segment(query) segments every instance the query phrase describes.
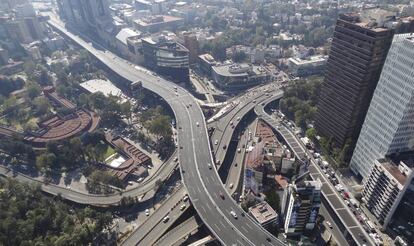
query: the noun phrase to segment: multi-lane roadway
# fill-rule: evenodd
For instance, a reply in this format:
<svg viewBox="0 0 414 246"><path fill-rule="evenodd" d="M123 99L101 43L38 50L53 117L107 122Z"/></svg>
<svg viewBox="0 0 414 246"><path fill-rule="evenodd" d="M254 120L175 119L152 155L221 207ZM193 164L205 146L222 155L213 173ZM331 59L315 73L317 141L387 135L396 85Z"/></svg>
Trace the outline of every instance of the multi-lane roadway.
<svg viewBox="0 0 414 246"><path fill-rule="evenodd" d="M334 213L338 216L340 221L344 225L344 233L349 233L352 237L354 242L360 245L375 245L371 240L369 236L344 202L340 195L335 190L333 186L323 173L311 155L309 153L310 162L309 169L310 175L315 181L318 177L322 183L322 194L326 200L328 206L333 209ZM294 135L290 129L267 113L264 109L264 105L257 105L254 111L264 120L278 131L289 145L297 157L300 158L307 156L306 149L298 138Z"/></svg>
<svg viewBox="0 0 414 246"><path fill-rule="evenodd" d="M179 161L182 178L194 207L203 221L220 242L226 245L284 245L281 241L274 237L255 222L233 201L223 186L216 170L210 167L213 162L204 116L202 111L191 94L184 89L179 87L175 84L157 76L139 69L127 61L122 59L108 51L97 43L85 37L81 37L68 31L63 23L51 13L49 24L65 36L69 38L87 50L111 71L130 81L141 81L143 87L158 94L171 106L176 118L178 129ZM237 220L229 212L234 211L238 216ZM224 199L218 194L223 194Z"/></svg>

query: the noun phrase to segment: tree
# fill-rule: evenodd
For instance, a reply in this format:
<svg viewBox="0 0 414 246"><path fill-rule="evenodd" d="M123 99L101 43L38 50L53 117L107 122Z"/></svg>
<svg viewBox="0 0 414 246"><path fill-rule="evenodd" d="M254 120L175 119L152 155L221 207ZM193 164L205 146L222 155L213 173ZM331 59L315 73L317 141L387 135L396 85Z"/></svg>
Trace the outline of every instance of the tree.
<svg viewBox="0 0 414 246"><path fill-rule="evenodd" d="M41 93L41 87L36 83L30 82L32 83L29 83L26 90L27 94L28 97L33 100L34 98L38 97Z"/></svg>
<svg viewBox="0 0 414 246"><path fill-rule="evenodd" d="M55 154L51 153L43 153L36 158L36 167L42 172L47 174L51 172L51 171L54 167L57 159Z"/></svg>
<svg viewBox="0 0 414 246"><path fill-rule="evenodd" d="M170 119L169 117L164 115L161 115L156 117L149 123L148 130L153 134L159 137L161 136L165 138L170 138L172 135L172 130L170 124Z"/></svg>
<svg viewBox="0 0 414 246"><path fill-rule="evenodd" d="M50 104L48 100L46 98L42 97L38 97L33 100L33 105L35 109L35 113L39 115L44 115L49 112Z"/></svg>
<svg viewBox="0 0 414 246"><path fill-rule="evenodd" d="M308 130L307 128L306 135L307 137L312 140L312 141L316 139L316 130L313 128L309 128Z"/></svg>
<svg viewBox="0 0 414 246"><path fill-rule="evenodd" d="M266 193L266 200L271 207L276 211L280 211L280 198L278 193L274 190L271 190Z"/></svg>
<svg viewBox="0 0 414 246"><path fill-rule="evenodd" d="M80 209L76 207L65 204L58 198L49 197L44 195L39 187L23 183L19 183L12 179L0 179L0 198L2 206L0 212L0 245L88 245L95 244L94 239L98 238L103 234L102 229L106 228L112 223L112 216L108 213L101 213L90 208Z"/></svg>

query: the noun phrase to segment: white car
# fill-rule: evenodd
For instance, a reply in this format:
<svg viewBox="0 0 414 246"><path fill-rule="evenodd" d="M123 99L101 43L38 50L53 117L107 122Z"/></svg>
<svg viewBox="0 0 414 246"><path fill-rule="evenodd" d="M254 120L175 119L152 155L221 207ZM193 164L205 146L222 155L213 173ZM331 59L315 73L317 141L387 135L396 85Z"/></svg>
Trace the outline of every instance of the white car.
<svg viewBox="0 0 414 246"><path fill-rule="evenodd" d="M218 140L216 139L214 144L217 145L218 144Z"/></svg>
<svg viewBox="0 0 414 246"><path fill-rule="evenodd" d="M163 222L165 223L169 220L169 216L168 215L163 218Z"/></svg>
<svg viewBox="0 0 414 246"><path fill-rule="evenodd" d="M199 126L199 122L196 122L197 128Z"/></svg>
<svg viewBox="0 0 414 246"><path fill-rule="evenodd" d="M236 219L238 218L236 213L232 210L231 212L230 210L230 214Z"/></svg>
<svg viewBox="0 0 414 246"><path fill-rule="evenodd" d="M150 215L150 213L149 209L146 209L145 211L145 215L148 216Z"/></svg>
<svg viewBox="0 0 414 246"><path fill-rule="evenodd" d="M180 206L180 210L183 211L186 207L186 205L184 204Z"/></svg>
<svg viewBox="0 0 414 246"><path fill-rule="evenodd" d="M326 220L326 225L327 223L328 227L332 229L333 228L331 222L327 221Z"/></svg>

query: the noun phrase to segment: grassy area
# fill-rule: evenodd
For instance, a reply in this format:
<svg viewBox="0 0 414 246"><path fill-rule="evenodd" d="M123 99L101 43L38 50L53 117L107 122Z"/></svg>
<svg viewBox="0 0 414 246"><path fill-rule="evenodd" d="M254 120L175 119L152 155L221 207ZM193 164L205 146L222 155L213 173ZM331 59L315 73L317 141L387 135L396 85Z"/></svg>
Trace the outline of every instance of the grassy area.
<svg viewBox="0 0 414 246"><path fill-rule="evenodd" d="M104 160L105 160L112 155L116 153L115 149L113 148L109 145L108 146L106 152L104 156Z"/></svg>

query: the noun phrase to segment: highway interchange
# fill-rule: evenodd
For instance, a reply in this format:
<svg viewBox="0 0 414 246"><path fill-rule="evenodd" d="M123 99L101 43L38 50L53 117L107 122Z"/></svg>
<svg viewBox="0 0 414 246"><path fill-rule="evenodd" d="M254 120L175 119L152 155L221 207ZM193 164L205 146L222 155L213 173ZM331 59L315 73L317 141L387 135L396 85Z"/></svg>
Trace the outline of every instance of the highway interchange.
<svg viewBox="0 0 414 246"><path fill-rule="evenodd" d="M274 237L255 222L236 204L222 184L214 164L204 114L193 96L184 89L143 69L139 69L129 62L118 57L91 40L84 41L85 37L80 37L72 33L65 28L64 24L51 14L50 25L88 51L105 65L108 69L131 82L142 81L143 86L161 96L171 107L176 117L178 134L178 154L181 176L193 206L204 223L221 243L225 245L284 245L284 243ZM284 96L281 90L269 87L266 94L263 90L256 91L252 90L241 97L237 98L237 107L212 124L216 129L213 134L212 141L219 140L219 144L214 145L217 160L223 160L226 152L224 146L228 146L236 126L241 118L254 108L256 113L275 127L275 123L260 105L268 103ZM153 185L149 180L147 184L130 191L129 195L125 193L106 196L84 194L52 185L43 185L42 190L55 195L59 194L66 199L83 204L102 205L113 205L119 203L120 199L125 196L136 197L146 193ZM318 167L313 161L309 169L313 178L319 177L324 184L324 193L327 197L329 202L359 245L371 245L371 241L363 244L356 235L366 234L344 203L338 196L332 186L321 173ZM277 130L282 131L287 130L284 135L291 134L297 142L286 140L297 156L304 156L306 151L289 129L285 127ZM161 169L160 174L168 175L173 171L174 165L163 165L171 168L167 170ZM16 176L24 181L41 182L19 174ZM10 175L10 170L0 168L0 174ZM239 216L236 220L229 212L233 211ZM194 227L193 220L185 226ZM224 198L218 194L224 194Z"/></svg>
<svg viewBox="0 0 414 246"><path fill-rule="evenodd" d="M203 112L191 94L184 89L169 81L141 70L135 69L132 64L103 49L96 49L99 45L88 39L89 43L66 29L63 23L52 15L49 24L87 50L113 72L130 81L142 81L143 86L147 89L154 92L163 98L171 107L175 114L178 128L179 159L181 175L193 205L205 224L221 243L225 245L283 245L283 243L261 227L248 216L243 211L231 198L223 186L215 168L210 169L208 164L213 162L207 130ZM233 218L229 211L233 211L238 215L238 219ZM220 198L219 193L224 194L224 199Z"/></svg>

